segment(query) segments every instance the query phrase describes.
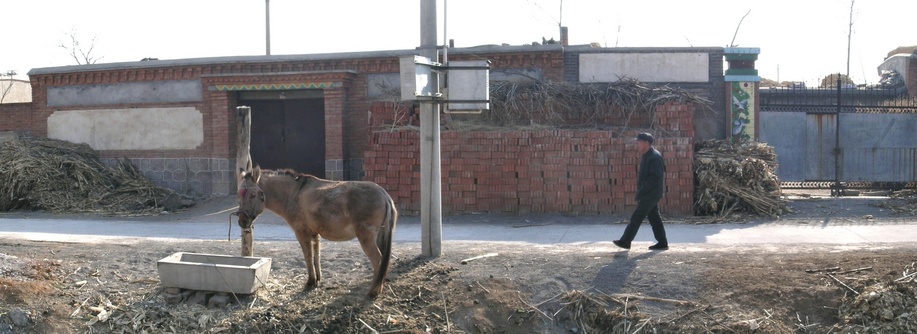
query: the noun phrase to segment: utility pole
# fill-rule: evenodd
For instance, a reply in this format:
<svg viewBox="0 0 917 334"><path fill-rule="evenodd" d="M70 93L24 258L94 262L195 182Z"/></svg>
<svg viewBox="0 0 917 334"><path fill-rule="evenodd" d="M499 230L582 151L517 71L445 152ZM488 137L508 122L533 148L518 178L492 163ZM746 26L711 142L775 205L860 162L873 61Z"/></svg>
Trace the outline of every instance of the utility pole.
<svg viewBox="0 0 917 334"><path fill-rule="evenodd" d="M853 16L854 0L851 0L851 4L849 16L848 37L847 60L846 73L848 80L850 77L849 73L850 61L850 54L852 34Z"/></svg>
<svg viewBox="0 0 917 334"><path fill-rule="evenodd" d="M271 55L270 46L270 9L269 0L265 0L266 6L266 12L265 10L266 18L266 55Z"/></svg>
<svg viewBox="0 0 917 334"><path fill-rule="evenodd" d="M440 105L429 101L420 101L420 158L421 206L420 210L422 227L422 255L426 257L437 257L441 256L442 230L441 172L440 137ZM420 31L421 36L420 55L434 61L438 61L437 48L437 21L436 0L421 0ZM432 80L439 82L439 74L434 74Z"/></svg>

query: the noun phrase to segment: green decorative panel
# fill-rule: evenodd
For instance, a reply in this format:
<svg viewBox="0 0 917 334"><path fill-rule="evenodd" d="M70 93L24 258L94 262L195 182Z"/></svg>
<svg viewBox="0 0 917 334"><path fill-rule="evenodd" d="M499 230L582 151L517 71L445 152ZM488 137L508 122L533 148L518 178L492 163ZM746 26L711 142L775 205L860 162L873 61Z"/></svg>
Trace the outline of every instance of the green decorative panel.
<svg viewBox="0 0 917 334"><path fill-rule="evenodd" d="M316 89L331 88L334 82L301 82L299 83L282 83L260 84L239 84L215 85L216 90L221 91L241 91L264 90L282 90L305 89Z"/></svg>
<svg viewBox="0 0 917 334"><path fill-rule="evenodd" d="M759 72L755 69L727 69L726 71L726 75L746 75L757 76Z"/></svg>

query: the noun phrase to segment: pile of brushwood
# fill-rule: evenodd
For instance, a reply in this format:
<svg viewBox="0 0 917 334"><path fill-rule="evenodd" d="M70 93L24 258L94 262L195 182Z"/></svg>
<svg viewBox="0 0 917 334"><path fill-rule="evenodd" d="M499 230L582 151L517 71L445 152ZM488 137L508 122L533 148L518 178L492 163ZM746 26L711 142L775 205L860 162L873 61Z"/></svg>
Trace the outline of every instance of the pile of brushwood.
<svg viewBox="0 0 917 334"><path fill-rule="evenodd" d="M168 202L170 208L189 205L190 199L171 190L157 186L138 172L127 159L120 160L117 168L110 168L102 163L95 152L87 145L46 138L21 138L0 144L0 195L0 211L25 210L45 210L57 213L90 213L120 215L147 215L158 214L166 208Z"/></svg>
<svg viewBox="0 0 917 334"><path fill-rule="evenodd" d="M631 122L641 114L646 114L642 117L654 122L654 114L658 106L671 102L693 104L697 110L706 110L713 103L703 97L677 87L658 86L629 78L623 78L618 81L607 83L575 83L540 81L521 84L507 81L492 83L490 88L491 108L471 117L453 116L464 122L475 122L503 128L538 125L563 128L600 127L615 126L632 126Z"/></svg>
<svg viewBox="0 0 917 334"><path fill-rule="evenodd" d="M657 108L668 103L692 105L696 111L704 112L710 110L713 103L704 97L681 88L642 82L626 77L614 82L602 83L577 83L542 81L521 82L501 81L492 82L489 88L490 107L479 114L448 113L443 120L443 127L453 131L540 131L554 129L600 129L609 131L615 136L621 136L635 128L654 128L657 120L655 116ZM380 131L418 130L412 101L401 101L392 106L394 114L382 118L391 118L376 128ZM379 84L378 89L382 92L379 101L400 101L400 90L396 87Z"/></svg>
<svg viewBox="0 0 917 334"><path fill-rule="evenodd" d="M917 328L917 312L913 311L917 303L917 261L904 268L901 276L889 281L879 281L854 277L843 278L843 276L832 277L837 283L851 292L839 309L840 323L833 328L831 332L843 333L913 333ZM868 267L863 269L872 269Z"/></svg>
<svg viewBox="0 0 917 334"><path fill-rule="evenodd" d="M744 142L734 143L729 140L707 140L696 142L694 152L695 198L694 209L697 215L709 215L722 217L741 212L760 215L777 216L789 211L786 201L782 197L776 172L777 166L774 148L764 143L754 142Z"/></svg>

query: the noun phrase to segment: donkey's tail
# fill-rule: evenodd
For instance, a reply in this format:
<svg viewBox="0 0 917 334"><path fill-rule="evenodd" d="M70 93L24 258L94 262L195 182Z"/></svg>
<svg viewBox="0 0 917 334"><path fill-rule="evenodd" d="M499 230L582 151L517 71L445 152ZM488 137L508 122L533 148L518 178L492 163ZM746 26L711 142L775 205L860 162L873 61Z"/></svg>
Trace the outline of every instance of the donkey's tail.
<svg viewBox="0 0 917 334"><path fill-rule="evenodd" d="M382 256L378 272L376 274L370 289L369 297L375 297L381 293L384 281L387 275L390 265L392 242L394 232L398 216L398 214L390 195L386 193L386 213L383 222L382 228L376 238L376 243L380 251Z"/></svg>

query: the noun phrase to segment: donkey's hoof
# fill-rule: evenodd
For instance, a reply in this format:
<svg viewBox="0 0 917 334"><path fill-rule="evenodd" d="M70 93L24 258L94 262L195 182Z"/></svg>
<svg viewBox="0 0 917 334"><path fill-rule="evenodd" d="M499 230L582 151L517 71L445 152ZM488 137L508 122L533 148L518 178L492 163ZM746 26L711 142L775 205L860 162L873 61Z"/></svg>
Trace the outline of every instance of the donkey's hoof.
<svg viewBox="0 0 917 334"><path fill-rule="evenodd" d="M367 298L370 299L374 299L382 292L380 291L376 291L370 290L367 295Z"/></svg>

